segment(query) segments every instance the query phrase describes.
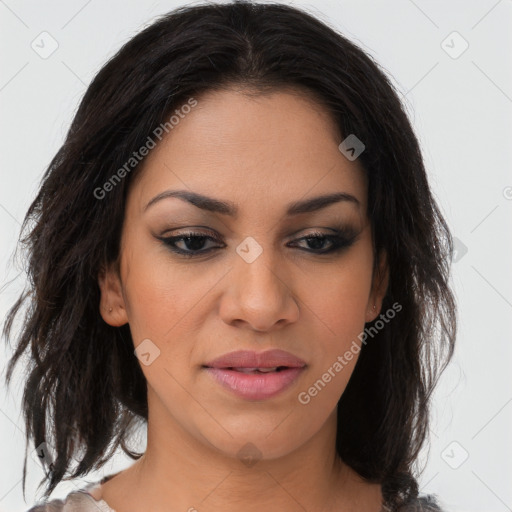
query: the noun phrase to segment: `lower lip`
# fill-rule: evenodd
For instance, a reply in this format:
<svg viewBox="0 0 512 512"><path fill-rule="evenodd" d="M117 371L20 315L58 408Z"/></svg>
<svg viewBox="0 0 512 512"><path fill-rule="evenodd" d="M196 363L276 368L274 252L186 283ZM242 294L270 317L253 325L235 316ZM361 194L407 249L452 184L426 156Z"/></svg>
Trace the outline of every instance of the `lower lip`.
<svg viewBox="0 0 512 512"><path fill-rule="evenodd" d="M298 368L291 368L277 372L261 373L253 373L249 374L227 369L213 368L207 367L206 370L222 385L237 395L245 399L260 400L271 398L282 392L293 383L304 369L304 367Z"/></svg>

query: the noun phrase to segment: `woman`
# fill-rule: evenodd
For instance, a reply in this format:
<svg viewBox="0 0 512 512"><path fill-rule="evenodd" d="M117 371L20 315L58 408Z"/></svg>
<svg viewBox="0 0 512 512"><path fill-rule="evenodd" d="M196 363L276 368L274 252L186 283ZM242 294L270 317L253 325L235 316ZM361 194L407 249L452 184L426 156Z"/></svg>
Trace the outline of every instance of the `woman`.
<svg viewBox="0 0 512 512"><path fill-rule="evenodd" d="M27 348L32 358L23 399L27 432L47 471L45 500L61 480L81 476L102 466L119 446L137 462L61 499L33 506L32 511L230 510L329 511L440 510L433 497L419 495L414 466L427 435L430 397L440 374L452 356L456 329L454 300L448 285L452 241L449 230L431 194L418 142L395 91L376 63L351 42L305 12L282 4L233 3L182 8L162 17L127 43L101 70L87 90L62 147L52 161L25 220L31 290L20 298L9 313L4 334L11 336L13 320L27 300L29 307L6 378ZM139 424L147 424L147 447L143 455L128 448L128 438Z"/></svg>

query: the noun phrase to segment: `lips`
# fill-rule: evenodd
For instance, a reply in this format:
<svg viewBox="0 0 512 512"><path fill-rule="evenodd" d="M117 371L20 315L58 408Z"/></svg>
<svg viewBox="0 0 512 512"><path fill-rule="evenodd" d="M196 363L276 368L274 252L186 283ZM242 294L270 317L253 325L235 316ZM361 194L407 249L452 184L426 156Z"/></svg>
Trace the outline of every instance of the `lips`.
<svg viewBox="0 0 512 512"><path fill-rule="evenodd" d="M250 400L262 400L271 398L282 392L295 382L306 366L305 362L299 358L287 352L279 350L272 350L262 353L257 353L249 351L238 351L220 357L204 365L205 370L219 383L225 388L239 397Z"/></svg>
<svg viewBox="0 0 512 512"><path fill-rule="evenodd" d="M285 368L302 368L307 364L301 359L288 352L281 350L274 349L259 353L251 351L238 351L229 353L213 360L203 365L210 368L232 369L236 371L261 371L265 372L270 371L278 371Z"/></svg>

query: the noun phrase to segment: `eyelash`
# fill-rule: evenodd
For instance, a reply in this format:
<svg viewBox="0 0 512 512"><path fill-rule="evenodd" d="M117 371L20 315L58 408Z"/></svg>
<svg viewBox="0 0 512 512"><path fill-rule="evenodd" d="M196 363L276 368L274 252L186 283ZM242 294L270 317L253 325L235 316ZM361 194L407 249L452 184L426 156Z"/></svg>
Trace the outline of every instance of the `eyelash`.
<svg viewBox="0 0 512 512"><path fill-rule="evenodd" d="M339 234L331 235L316 231L298 239L295 241L312 240L329 241L332 245L328 250L316 250L300 249L316 255L334 254L348 248L355 242L357 235L353 229L342 227L337 230ZM220 247L213 247L205 250L187 251L177 248L175 243L187 239L193 239L202 238L216 242L220 242L215 237L209 236L204 233L191 231L178 236L166 237L156 237L160 240L173 252L186 258L198 258Z"/></svg>

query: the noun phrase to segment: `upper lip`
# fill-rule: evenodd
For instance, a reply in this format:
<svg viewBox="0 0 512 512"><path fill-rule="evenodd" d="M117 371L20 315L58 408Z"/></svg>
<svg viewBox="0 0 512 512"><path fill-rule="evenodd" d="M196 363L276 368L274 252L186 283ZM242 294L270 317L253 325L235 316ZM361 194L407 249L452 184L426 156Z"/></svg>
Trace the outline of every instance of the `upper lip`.
<svg viewBox="0 0 512 512"><path fill-rule="evenodd" d="M204 366L215 368L270 368L282 366L289 367L303 367L307 364L301 359L288 352L282 350L274 349L259 353L252 351L236 351L221 356L205 364Z"/></svg>

